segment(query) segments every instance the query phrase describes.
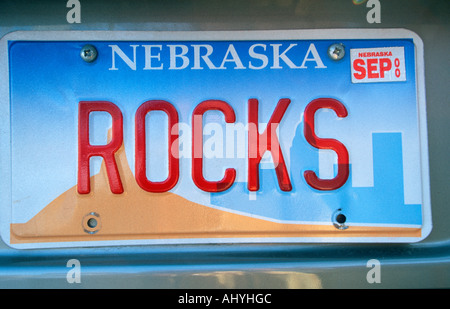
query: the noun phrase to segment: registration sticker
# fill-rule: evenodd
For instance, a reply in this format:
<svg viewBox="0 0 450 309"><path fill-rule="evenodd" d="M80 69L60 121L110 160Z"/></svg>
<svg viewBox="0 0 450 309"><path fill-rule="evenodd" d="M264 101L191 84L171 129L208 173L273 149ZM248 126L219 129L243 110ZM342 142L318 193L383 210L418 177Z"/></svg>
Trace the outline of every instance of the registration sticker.
<svg viewBox="0 0 450 309"><path fill-rule="evenodd" d="M429 191L423 48L421 39L411 31L395 29L348 29L342 30L317 30L210 32L132 32L110 31L12 32L0 40L0 229L3 242L15 248L43 248L169 244L374 242L415 242L424 239L431 232L431 208ZM337 43L342 54L329 54Z"/></svg>
<svg viewBox="0 0 450 309"><path fill-rule="evenodd" d="M404 52L404 47L389 47L387 48L352 49L351 50L352 78L352 83L386 82L406 81L405 61Z"/></svg>

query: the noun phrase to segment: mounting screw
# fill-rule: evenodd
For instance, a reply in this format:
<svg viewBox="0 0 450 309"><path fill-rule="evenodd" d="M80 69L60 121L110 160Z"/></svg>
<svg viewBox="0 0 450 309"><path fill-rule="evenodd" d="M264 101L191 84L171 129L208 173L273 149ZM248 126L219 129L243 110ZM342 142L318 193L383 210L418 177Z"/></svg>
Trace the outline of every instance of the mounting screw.
<svg viewBox="0 0 450 309"><path fill-rule="evenodd" d="M98 53L96 48L92 45L88 44L82 47L80 54L81 57L84 61L89 63L94 61L97 57Z"/></svg>
<svg viewBox="0 0 450 309"><path fill-rule="evenodd" d="M82 226L84 231L89 234L94 234L98 232L101 228L101 223L99 214L94 212L90 212L83 217L82 222Z"/></svg>
<svg viewBox="0 0 450 309"><path fill-rule="evenodd" d="M338 229L340 230L344 230L348 228L348 227L345 223L347 219L345 215L341 212L342 210L343 209L338 209L333 213L332 218L333 225Z"/></svg>
<svg viewBox="0 0 450 309"><path fill-rule="evenodd" d="M336 61L340 60L344 57L345 53L345 48L343 44L341 43L337 43L330 45L328 49L328 55L331 59Z"/></svg>

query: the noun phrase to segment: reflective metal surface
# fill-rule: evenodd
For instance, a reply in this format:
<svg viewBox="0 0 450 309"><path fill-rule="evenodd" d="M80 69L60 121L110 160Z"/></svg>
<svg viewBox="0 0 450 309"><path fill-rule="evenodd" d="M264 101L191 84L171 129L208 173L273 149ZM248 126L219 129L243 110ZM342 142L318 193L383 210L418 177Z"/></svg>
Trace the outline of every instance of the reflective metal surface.
<svg viewBox="0 0 450 309"><path fill-rule="evenodd" d="M450 166L448 162L450 122L448 57L450 29L449 25L450 1L412 0L380 1L380 23L370 23L368 2L357 5L352 1L281 0L277 1L190 1L81 1L81 23L69 23L67 1L0 1L0 36L16 30L258 30L336 28L405 28L417 33L423 39L425 52L425 72L433 229L429 237L421 242L413 244L323 244L279 245L149 246L38 250L17 250L0 243L0 288L312 288L450 288L450 231L449 184ZM373 259L380 261L379 283L370 280L372 267L367 267L367 262ZM73 269L67 262L72 259L80 261L79 282L68 283Z"/></svg>

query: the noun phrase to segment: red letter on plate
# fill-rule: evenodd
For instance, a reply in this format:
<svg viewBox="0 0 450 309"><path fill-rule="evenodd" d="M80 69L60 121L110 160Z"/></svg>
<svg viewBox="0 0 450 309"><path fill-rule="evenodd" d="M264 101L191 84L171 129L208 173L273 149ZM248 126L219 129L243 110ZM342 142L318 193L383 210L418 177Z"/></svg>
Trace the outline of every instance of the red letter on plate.
<svg viewBox="0 0 450 309"><path fill-rule="evenodd" d="M340 142L334 139L324 139L316 136L314 130L314 118L316 111L322 108L329 108L334 110L338 117L346 117L348 113L344 105L337 100L329 98L320 98L311 101L305 109L304 114L304 134L307 141L313 146L319 149L330 149L336 151L338 158L338 172L336 177L332 179L319 179L313 171L305 171L304 176L307 183L312 187L319 190L334 190L339 188L344 185L348 178L349 174L349 156L346 147Z"/></svg>
<svg viewBox="0 0 450 309"><path fill-rule="evenodd" d="M272 156L279 185L281 190L286 191L291 191L292 187L287 170L276 132L276 130L286 110L290 103L290 99L280 99L271 117L263 134L259 134L258 127L258 102L255 98L248 101L248 165L248 191L257 191L259 188L259 164L263 156L266 151L271 151ZM263 143L259 142L263 139Z"/></svg>
<svg viewBox="0 0 450 309"><path fill-rule="evenodd" d="M234 182L236 175L235 169L229 168L225 170L225 174L222 180L218 181L208 181L204 179L203 174L203 114L209 110L219 110L224 114L226 123L231 123L235 122L235 115L234 111L230 105L223 101L215 100L208 100L201 103L194 109L192 117L192 137L193 141L192 148L192 178L197 187L204 191L211 192L219 192L227 190Z"/></svg>
<svg viewBox="0 0 450 309"><path fill-rule="evenodd" d="M137 110L135 118L135 146L136 156L135 161L136 181L141 188L149 192L165 192L173 188L178 181L179 175L178 142L177 144L178 134L178 114L174 106L165 101L154 100L143 103ZM167 179L161 182L152 182L147 179L146 172L146 143L145 120L146 114L154 110L164 111L168 116L168 126L169 157L168 159L169 171Z"/></svg>
<svg viewBox="0 0 450 309"><path fill-rule="evenodd" d="M77 189L79 194L88 194L90 191L90 170L89 159L93 156L100 156L104 159L109 182L111 191L116 194L123 193L123 188L116 162L114 156L115 152L122 146L123 140L123 119L122 114L119 108L111 102L103 101L82 101L79 103L78 144L78 182ZM110 142L105 145L91 145L89 141L89 114L95 111L101 111L108 112L112 118L112 136Z"/></svg>
<svg viewBox="0 0 450 309"><path fill-rule="evenodd" d="M359 80L360 79L364 79L366 75L366 71L365 66L364 68L365 63L363 59L356 59L353 63L353 69L360 73L354 73L354 77Z"/></svg>

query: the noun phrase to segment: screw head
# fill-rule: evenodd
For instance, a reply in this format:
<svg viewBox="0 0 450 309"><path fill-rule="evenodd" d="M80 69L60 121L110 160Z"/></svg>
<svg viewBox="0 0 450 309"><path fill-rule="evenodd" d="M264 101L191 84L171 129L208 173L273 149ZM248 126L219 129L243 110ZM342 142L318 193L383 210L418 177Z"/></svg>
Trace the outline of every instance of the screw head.
<svg viewBox="0 0 450 309"><path fill-rule="evenodd" d="M98 222L97 221L95 218L89 218L87 221L87 225L88 227L93 229L97 226Z"/></svg>
<svg viewBox="0 0 450 309"><path fill-rule="evenodd" d="M94 212L91 212L87 214L82 218L82 227L85 232L89 234L94 234L98 232L101 228L101 222L99 214Z"/></svg>
<svg viewBox="0 0 450 309"><path fill-rule="evenodd" d="M340 60L344 57L345 53L345 48L343 44L341 43L337 43L330 45L328 49L328 55L331 59L336 61Z"/></svg>
<svg viewBox="0 0 450 309"><path fill-rule="evenodd" d="M84 46L83 47L80 52L80 55L81 57L84 61L89 63L94 61L97 58L98 54L97 49L93 46L94 45L88 44Z"/></svg>
<svg viewBox="0 0 450 309"><path fill-rule="evenodd" d="M344 230L348 228L348 227L345 223L347 219L345 215L342 213L342 209L338 209L333 213L332 218L332 222L335 227L340 230Z"/></svg>

